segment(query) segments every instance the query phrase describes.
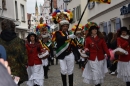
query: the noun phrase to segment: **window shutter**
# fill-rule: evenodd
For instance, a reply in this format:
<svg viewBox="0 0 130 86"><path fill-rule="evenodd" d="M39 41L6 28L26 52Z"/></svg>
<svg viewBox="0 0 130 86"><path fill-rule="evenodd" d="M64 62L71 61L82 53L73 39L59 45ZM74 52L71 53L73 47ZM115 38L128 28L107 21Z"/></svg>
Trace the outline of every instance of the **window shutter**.
<svg viewBox="0 0 130 86"><path fill-rule="evenodd" d="M75 9L72 11L73 15L73 24L75 21Z"/></svg>
<svg viewBox="0 0 130 86"><path fill-rule="evenodd" d="M121 22L120 18L117 18L116 21L116 30L118 31L121 27Z"/></svg>
<svg viewBox="0 0 130 86"><path fill-rule="evenodd" d="M108 24L108 32L111 32L111 21L108 21L107 26Z"/></svg>
<svg viewBox="0 0 130 86"><path fill-rule="evenodd" d="M76 18L78 21L78 5L76 8Z"/></svg>
<svg viewBox="0 0 130 86"><path fill-rule="evenodd" d="M130 3L128 6L128 13L130 13Z"/></svg>
<svg viewBox="0 0 130 86"><path fill-rule="evenodd" d="M79 13L78 20L79 20L81 16L81 5L79 5L79 11L78 15Z"/></svg>
<svg viewBox="0 0 130 86"><path fill-rule="evenodd" d="M104 25L103 26L104 32L106 32L107 35L108 33L107 26L107 22L106 22L102 24Z"/></svg>

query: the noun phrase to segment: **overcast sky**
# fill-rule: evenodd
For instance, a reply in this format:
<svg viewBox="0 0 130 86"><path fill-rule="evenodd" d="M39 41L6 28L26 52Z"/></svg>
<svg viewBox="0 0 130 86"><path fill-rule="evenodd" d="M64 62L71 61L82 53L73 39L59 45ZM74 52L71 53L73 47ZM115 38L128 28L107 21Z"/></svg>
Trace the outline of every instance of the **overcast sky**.
<svg viewBox="0 0 130 86"><path fill-rule="evenodd" d="M27 0L27 13L34 13L35 11L35 6L36 0ZM43 5L44 1L45 0L37 0L38 7L41 5L39 4Z"/></svg>

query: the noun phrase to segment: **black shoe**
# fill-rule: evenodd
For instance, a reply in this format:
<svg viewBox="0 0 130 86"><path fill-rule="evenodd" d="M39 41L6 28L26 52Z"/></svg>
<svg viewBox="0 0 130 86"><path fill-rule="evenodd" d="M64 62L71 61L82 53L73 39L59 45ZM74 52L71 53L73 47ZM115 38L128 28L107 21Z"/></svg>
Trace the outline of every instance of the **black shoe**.
<svg viewBox="0 0 130 86"><path fill-rule="evenodd" d="M58 59L56 59L56 65L58 65Z"/></svg>
<svg viewBox="0 0 130 86"><path fill-rule="evenodd" d="M70 75L69 76L69 86L73 86L73 74L72 74Z"/></svg>
<svg viewBox="0 0 130 86"><path fill-rule="evenodd" d="M48 80L48 76L44 76L46 80L47 78Z"/></svg>
<svg viewBox="0 0 130 86"><path fill-rule="evenodd" d="M41 86L39 85L35 84L37 85L33 85L36 86Z"/></svg>
<svg viewBox="0 0 130 86"><path fill-rule="evenodd" d="M66 77L66 75L61 74L61 75L63 86L67 86Z"/></svg>
<svg viewBox="0 0 130 86"><path fill-rule="evenodd" d="M126 82L126 86L130 86L130 82Z"/></svg>
<svg viewBox="0 0 130 86"><path fill-rule="evenodd" d="M101 86L101 84L96 84L98 85L94 85L97 86Z"/></svg>
<svg viewBox="0 0 130 86"><path fill-rule="evenodd" d="M52 60L51 63L51 65L54 65L54 60Z"/></svg>

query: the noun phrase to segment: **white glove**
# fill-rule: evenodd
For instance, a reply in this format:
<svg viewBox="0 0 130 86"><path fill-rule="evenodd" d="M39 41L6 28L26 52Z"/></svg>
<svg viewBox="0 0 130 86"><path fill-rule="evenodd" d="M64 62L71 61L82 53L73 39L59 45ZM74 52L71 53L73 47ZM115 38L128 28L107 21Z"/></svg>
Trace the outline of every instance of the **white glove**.
<svg viewBox="0 0 130 86"><path fill-rule="evenodd" d="M69 38L73 39L77 37L73 34L69 35L68 34L68 38Z"/></svg>
<svg viewBox="0 0 130 86"><path fill-rule="evenodd" d="M41 54L42 55L38 54L39 59L40 58L42 58L48 55L49 55L48 49L46 52Z"/></svg>

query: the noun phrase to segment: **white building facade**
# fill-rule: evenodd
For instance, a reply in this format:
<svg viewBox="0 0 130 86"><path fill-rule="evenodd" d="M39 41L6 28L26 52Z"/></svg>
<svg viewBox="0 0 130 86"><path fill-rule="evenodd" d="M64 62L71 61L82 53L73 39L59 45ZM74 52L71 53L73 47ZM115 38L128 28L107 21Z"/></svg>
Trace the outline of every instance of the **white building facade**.
<svg viewBox="0 0 130 86"><path fill-rule="evenodd" d="M14 15L15 13L15 20L21 23L17 26L16 27L16 33L17 33L19 37L23 39L27 37L28 33L27 34L28 29L28 25L27 14L27 9L26 2L28 1L24 0L14 0L14 5L15 11ZM11 0L9 0L9 1L10 1Z"/></svg>
<svg viewBox="0 0 130 86"><path fill-rule="evenodd" d="M122 26L127 26L125 27L130 28L130 22L129 24L130 20L130 0L111 0L111 4L103 4L94 2L90 4L89 10L88 8L87 11L87 17L88 15L87 19L89 22L92 21L97 23L100 27L100 31L102 32L106 32L108 34L110 32L117 32L120 28Z"/></svg>
<svg viewBox="0 0 130 86"><path fill-rule="evenodd" d="M0 22L4 19L8 19L13 21L17 24L16 28L16 32L19 37L23 39L27 36L28 25L27 24L27 19L26 4L26 0L0 0ZM5 8L2 7L2 1L5 1L4 6L5 4Z"/></svg>
<svg viewBox="0 0 130 86"><path fill-rule="evenodd" d="M57 8L60 10L66 9L67 8L67 4L63 2L65 1L62 0L57 0Z"/></svg>
<svg viewBox="0 0 130 86"><path fill-rule="evenodd" d="M73 13L73 22L70 27L70 30L74 25L78 24L79 21L83 12L85 7L87 3L87 0L71 0L70 2L65 5L67 5L67 9L72 11ZM80 23L81 25L85 25L87 22L87 13L85 12L83 17Z"/></svg>
<svg viewBox="0 0 130 86"><path fill-rule="evenodd" d="M50 25L50 9L51 11L50 1L46 0L44 0L44 2L42 12L44 23L48 23L46 24Z"/></svg>
<svg viewBox="0 0 130 86"><path fill-rule="evenodd" d="M7 9L4 9L2 4L2 0L0 0L0 24L3 19L8 19L14 21L15 21L15 9L11 6L14 6L14 4L13 0L5 0L5 6L3 6ZM1 30L1 23L0 25L0 32Z"/></svg>
<svg viewBox="0 0 130 86"><path fill-rule="evenodd" d="M31 23L30 21L31 25L29 32L34 32L35 33L36 32L36 28L38 25L39 23L40 25L40 18L43 18L43 10L42 12L43 7L44 6L40 5L38 10L38 6L37 1L36 1L34 9L35 9L35 13L31 13L31 18L30 19Z"/></svg>

